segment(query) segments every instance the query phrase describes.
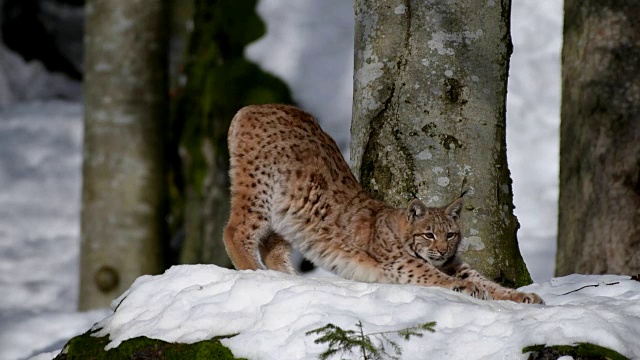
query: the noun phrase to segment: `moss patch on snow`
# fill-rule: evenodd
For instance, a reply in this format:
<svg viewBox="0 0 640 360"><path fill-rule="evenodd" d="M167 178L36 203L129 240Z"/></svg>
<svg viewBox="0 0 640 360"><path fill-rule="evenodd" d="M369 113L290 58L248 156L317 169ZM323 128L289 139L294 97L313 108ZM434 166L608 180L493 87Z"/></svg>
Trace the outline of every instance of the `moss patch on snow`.
<svg viewBox="0 0 640 360"><path fill-rule="evenodd" d="M110 341L108 336L100 337L94 337L89 331L71 339L65 346L63 350L54 360L127 360L133 359L156 360L178 360L182 359L203 360L242 360L233 356L232 352L219 342L224 337L218 337L191 344L171 343L145 337L138 337L125 341L117 347L106 351L105 347Z"/></svg>
<svg viewBox="0 0 640 360"><path fill-rule="evenodd" d="M629 360L628 358L613 350L600 346L588 343L578 343L574 345L558 345L554 346L538 345L534 345L523 348L523 353L531 352L528 358L530 360L534 360L557 359L563 356L570 356L577 360Z"/></svg>

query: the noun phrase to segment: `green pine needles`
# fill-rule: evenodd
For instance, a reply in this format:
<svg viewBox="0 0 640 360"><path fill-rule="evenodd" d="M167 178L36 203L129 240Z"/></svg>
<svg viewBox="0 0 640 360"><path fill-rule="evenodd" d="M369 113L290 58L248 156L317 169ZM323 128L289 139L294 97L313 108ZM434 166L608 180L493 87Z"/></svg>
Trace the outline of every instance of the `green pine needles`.
<svg viewBox="0 0 640 360"><path fill-rule="evenodd" d="M382 360L387 359L399 360L403 350L397 342L390 339L389 335L398 335L407 342L413 336L422 337L424 332L435 332L435 322L424 323L416 326L396 331L389 331L365 334L363 328L362 321L356 323L357 330L345 330L335 325L330 323L323 327L308 331L306 336L316 334L320 336L314 341L317 344L328 344L328 349L319 355L319 360L325 360L338 352L345 353L353 353L355 350L361 354L363 360ZM388 354L385 345L390 347L394 355Z"/></svg>

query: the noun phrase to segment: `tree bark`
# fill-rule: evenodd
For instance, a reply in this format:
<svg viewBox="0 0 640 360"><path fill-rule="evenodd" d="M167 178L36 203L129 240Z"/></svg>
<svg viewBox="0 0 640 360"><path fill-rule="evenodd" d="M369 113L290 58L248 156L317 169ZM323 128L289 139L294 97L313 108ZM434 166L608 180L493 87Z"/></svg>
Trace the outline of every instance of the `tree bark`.
<svg viewBox="0 0 640 360"><path fill-rule="evenodd" d="M86 12L85 46L86 50L84 95L85 107L84 150L81 231L80 310L108 306L114 298L128 288L139 275L157 273L163 270L162 248L163 240L165 177L163 166L163 142L166 107L166 69L165 0L87 0Z"/></svg>
<svg viewBox="0 0 640 360"><path fill-rule="evenodd" d="M483 1L463 0L445 2L398 0L363 1L355 0L356 38L351 160L354 171L362 184L373 196L396 206L405 206L414 197L422 198L429 206L443 206L467 190L462 224L464 237L460 249L461 257L488 277L510 286L520 286L530 283L531 279L519 251L516 236L518 223L513 213L511 181L506 159L505 108L508 69L511 46L509 26L510 0Z"/></svg>
<svg viewBox="0 0 640 360"><path fill-rule="evenodd" d="M640 4L636 1L565 0L564 44L562 55L562 89L560 167L560 185L558 243L556 274L586 273L601 274L605 273L640 274L640 21Z"/></svg>

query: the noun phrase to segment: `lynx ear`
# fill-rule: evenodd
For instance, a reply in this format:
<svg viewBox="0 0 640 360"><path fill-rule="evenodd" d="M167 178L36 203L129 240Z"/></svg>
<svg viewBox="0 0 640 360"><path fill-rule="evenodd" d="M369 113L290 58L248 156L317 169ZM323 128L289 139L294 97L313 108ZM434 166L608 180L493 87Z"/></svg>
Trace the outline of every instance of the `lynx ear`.
<svg viewBox="0 0 640 360"><path fill-rule="evenodd" d="M463 201L462 196L461 196L448 205L445 210L445 213L450 216L456 221L460 218L460 214L462 209Z"/></svg>
<svg viewBox="0 0 640 360"><path fill-rule="evenodd" d="M414 221L416 219L423 216L427 213L427 206L420 200L416 198L412 201L407 209L407 217L410 223Z"/></svg>

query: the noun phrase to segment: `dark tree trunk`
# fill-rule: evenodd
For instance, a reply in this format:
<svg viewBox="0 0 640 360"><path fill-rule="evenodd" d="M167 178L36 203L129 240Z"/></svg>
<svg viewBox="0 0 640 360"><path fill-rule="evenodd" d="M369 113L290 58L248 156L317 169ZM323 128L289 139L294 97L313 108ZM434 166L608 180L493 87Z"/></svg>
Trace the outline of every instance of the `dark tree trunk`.
<svg viewBox="0 0 640 360"><path fill-rule="evenodd" d="M640 3L636 1L565 0L564 45L562 55L562 87L559 218L557 263L556 274L586 273L601 274L605 273L640 274Z"/></svg>

